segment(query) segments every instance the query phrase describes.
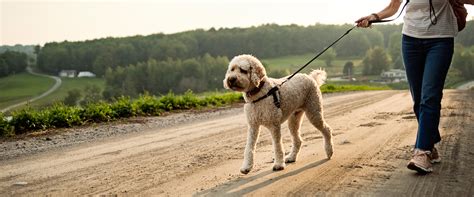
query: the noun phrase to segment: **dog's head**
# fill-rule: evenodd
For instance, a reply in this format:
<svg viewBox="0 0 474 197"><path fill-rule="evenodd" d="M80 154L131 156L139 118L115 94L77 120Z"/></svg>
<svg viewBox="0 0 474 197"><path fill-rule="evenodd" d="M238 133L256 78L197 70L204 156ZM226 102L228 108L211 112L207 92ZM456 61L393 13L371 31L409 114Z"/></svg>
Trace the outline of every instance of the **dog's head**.
<svg viewBox="0 0 474 197"><path fill-rule="evenodd" d="M266 75L265 69L261 63L258 59L251 55L240 55L235 57L230 61L227 72L225 78L223 82L225 89L231 89L235 91L243 92L247 92L254 88L259 86L261 81Z"/></svg>

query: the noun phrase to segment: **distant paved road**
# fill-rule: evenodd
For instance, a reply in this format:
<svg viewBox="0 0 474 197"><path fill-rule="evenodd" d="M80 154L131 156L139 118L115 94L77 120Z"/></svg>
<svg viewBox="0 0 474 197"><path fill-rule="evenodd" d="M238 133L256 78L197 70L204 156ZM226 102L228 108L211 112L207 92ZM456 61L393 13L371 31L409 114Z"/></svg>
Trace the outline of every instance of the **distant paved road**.
<svg viewBox="0 0 474 197"><path fill-rule="evenodd" d="M3 109L1 109L1 112L5 112L22 105L33 102L46 96L47 96L56 90L61 86L62 82L62 81L59 77L41 74L40 73L36 73L33 71L29 67L25 70L30 73L34 75L51 78L55 80L55 83L50 89L38 96L23 102L12 105L7 107Z"/></svg>
<svg viewBox="0 0 474 197"><path fill-rule="evenodd" d="M456 88L462 90L467 90L473 88L474 88L474 81L469 81L471 82L468 82Z"/></svg>

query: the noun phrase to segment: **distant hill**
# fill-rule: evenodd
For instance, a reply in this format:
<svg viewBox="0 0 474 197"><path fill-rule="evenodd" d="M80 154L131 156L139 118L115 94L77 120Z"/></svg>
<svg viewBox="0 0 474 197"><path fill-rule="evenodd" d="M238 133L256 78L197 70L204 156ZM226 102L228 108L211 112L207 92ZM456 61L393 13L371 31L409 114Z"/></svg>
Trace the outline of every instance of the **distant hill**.
<svg viewBox="0 0 474 197"><path fill-rule="evenodd" d="M11 51L13 51L25 53L30 57L34 57L35 56L34 49L35 46L33 45L20 45L18 44L13 46L5 45L1 45L0 48L0 53L3 53L8 50Z"/></svg>

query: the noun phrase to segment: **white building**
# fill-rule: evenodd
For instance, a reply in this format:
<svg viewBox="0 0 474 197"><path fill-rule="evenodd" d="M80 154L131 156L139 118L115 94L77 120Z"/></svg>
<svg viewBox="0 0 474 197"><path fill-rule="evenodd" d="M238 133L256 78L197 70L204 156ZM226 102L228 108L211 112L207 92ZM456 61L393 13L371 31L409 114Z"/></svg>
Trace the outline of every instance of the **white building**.
<svg viewBox="0 0 474 197"><path fill-rule="evenodd" d="M65 77L74 78L76 75L77 71L75 70L62 70L59 72L59 76L61 77Z"/></svg>
<svg viewBox="0 0 474 197"><path fill-rule="evenodd" d="M97 76L93 73L89 71L82 71L76 76L79 77L95 77Z"/></svg>
<svg viewBox="0 0 474 197"><path fill-rule="evenodd" d="M384 82L393 83L401 82L405 82L407 81L406 72L405 70L397 69L392 69L388 71L386 71L381 73L381 77Z"/></svg>

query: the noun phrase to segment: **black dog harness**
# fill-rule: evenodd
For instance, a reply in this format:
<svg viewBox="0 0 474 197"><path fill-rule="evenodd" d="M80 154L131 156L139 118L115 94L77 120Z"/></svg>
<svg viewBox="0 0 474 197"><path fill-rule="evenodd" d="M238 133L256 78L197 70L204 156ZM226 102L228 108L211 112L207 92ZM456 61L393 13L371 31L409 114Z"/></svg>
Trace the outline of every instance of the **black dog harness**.
<svg viewBox="0 0 474 197"><path fill-rule="evenodd" d="M256 100L252 101L252 103L256 103L270 96L273 96L273 100L276 107L279 108L280 108L280 95L279 86L276 86L272 88L266 94ZM247 97L249 97L259 92L264 85L266 81L262 81L259 85L259 86L252 90L246 93Z"/></svg>
<svg viewBox="0 0 474 197"><path fill-rule="evenodd" d="M270 96L273 96L273 101L276 107L279 108L280 108L281 104L280 99L280 95L279 86L274 86L276 87L271 88L265 95L252 102L253 103L259 102L260 101Z"/></svg>

